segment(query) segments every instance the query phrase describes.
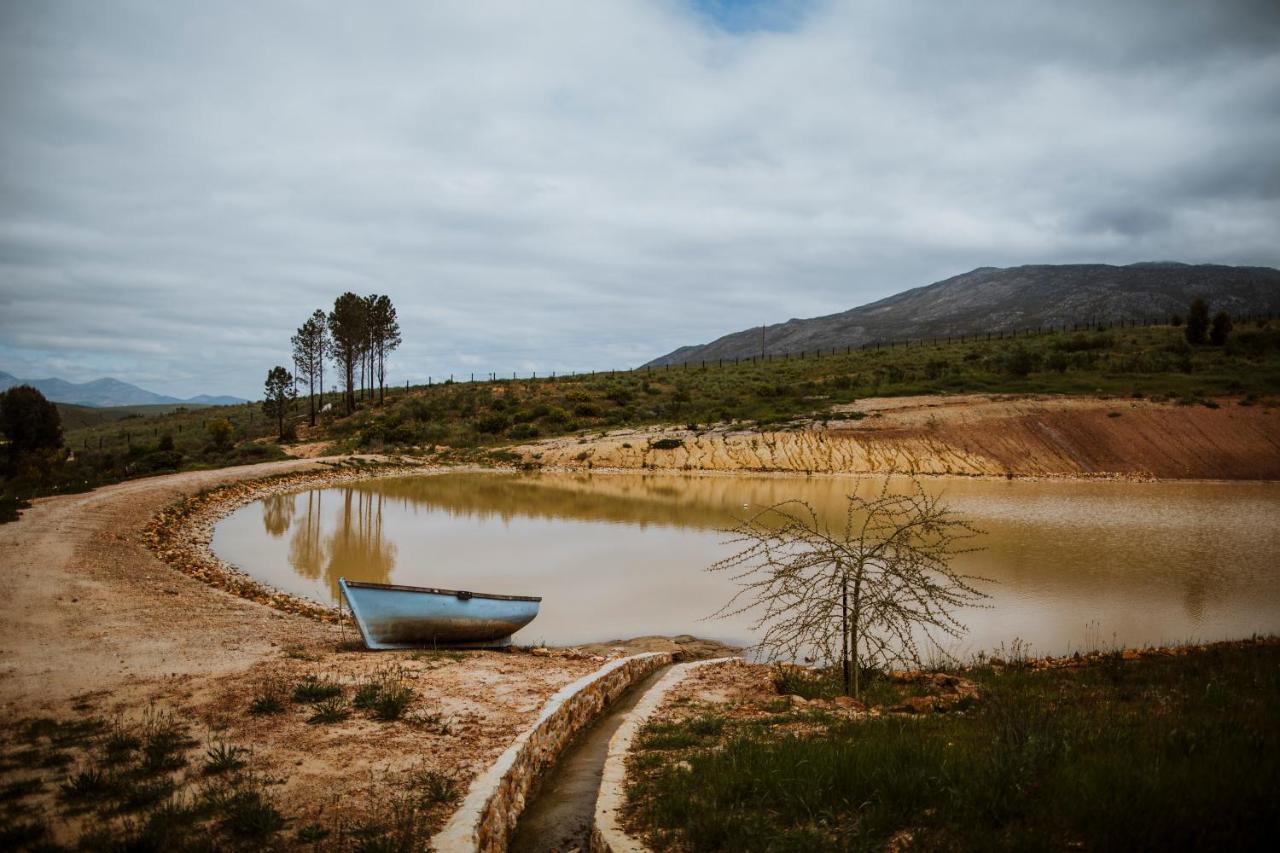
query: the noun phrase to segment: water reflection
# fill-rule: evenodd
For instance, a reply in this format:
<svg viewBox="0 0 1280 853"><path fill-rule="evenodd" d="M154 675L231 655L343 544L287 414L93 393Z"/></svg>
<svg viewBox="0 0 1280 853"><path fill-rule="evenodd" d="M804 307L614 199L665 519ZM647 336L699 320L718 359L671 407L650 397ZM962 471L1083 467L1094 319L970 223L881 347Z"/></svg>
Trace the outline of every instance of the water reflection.
<svg viewBox="0 0 1280 853"><path fill-rule="evenodd" d="M304 507L304 516L296 526L289 544L289 564L302 578L322 580L331 601L337 601L339 594L338 579L344 576L377 583L389 582L396 560L397 546L385 536L383 530L384 495L352 488L335 490L314 490L301 495L278 496L272 499L287 499L291 503L287 515L292 518L300 502ZM323 514L323 499L326 494L338 500L339 514L330 532L326 535Z"/></svg>
<svg viewBox="0 0 1280 853"><path fill-rule="evenodd" d="M455 474L384 480L267 499L260 508L246 507L220 523L213 544L218 553L256 577L298 594L336 602L338 577L546 596L541 614L521 640L571 643L650 633L690 632L734 642L750 642L750 620L702 621L734 592L727 579L702 570L727 553L719 532L739 516L782 500L803 497L834 525L843 521L845 494L878 487L876 482L833 477ZM1280 630L1280 586L1272 557L1279 547L1280 487L1273 484L1014 482L958 479L929 481L955 510L987 531L983 551L960 558L963 571L995 579L991 609L965 613L973 634L963 650L989 648L1018 636L1046 653L1084 646L1087 623L1102 637L1132 644L1204 639Z"/></svg>

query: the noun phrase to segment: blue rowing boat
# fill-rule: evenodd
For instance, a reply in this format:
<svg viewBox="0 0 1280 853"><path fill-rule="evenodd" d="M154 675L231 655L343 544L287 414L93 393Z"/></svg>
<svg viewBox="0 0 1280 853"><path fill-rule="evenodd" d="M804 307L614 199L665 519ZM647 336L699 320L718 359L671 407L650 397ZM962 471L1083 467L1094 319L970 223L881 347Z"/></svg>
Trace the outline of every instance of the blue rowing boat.
<svg viewBox="0 0 1280 853"><path fill-rule="evenodd" d="M428 647L477 648L503 647L510 644L512 634L532 621L538 613L541 597L502 595L443 589L348 581L339 577L339 587L355 619L367 648L378 650Z"/></svg>

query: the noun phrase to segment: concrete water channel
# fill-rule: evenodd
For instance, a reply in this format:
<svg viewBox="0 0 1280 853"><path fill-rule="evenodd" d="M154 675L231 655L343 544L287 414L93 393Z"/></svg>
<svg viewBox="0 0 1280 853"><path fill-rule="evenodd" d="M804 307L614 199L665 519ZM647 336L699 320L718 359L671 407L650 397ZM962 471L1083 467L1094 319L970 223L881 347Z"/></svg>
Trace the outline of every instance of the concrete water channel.
<svg viewBox="0 0 1280 853"><path fill-rule="evenodd" d="M581 732L563 752L528 799L508 849L514 853L567 853L572 850L588 851L596 804L610 741L626 717L648 690L654 686L671 667L664 665L627 690L590 726Z"/></svg>

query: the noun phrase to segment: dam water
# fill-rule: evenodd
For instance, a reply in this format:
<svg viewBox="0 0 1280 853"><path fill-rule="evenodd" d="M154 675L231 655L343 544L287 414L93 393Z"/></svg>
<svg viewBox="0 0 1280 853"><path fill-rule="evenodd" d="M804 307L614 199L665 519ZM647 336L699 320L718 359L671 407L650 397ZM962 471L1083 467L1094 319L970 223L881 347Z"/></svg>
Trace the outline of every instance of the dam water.
<svg viewBox="0 0 1280 853"><path fill-rule="evenodd" d="M740 518L783 500L804 499L835 526L844 518L845 495L878 487L878 480L828 476L601 474L517 474L493 472L382 479L270 497L239 509L218 524L212 545L217 554L266 584L329 604L338 600L337 578L544 597L539 617L515 637L516 643L566 645L654 634L692 634L746 646L755 636L752 614L713 618L737 589L730 577L705 568L734 551L723 531ZM1235 638L1280 631L1280 483L1044 481L940 478L923 480L924 486L985 533L973 543L983 549L957 557L957 568L992 580L978 586L990 595L984 606L960 613L969 634L947 650L963 656L1021 641L1041 655L1085 649Z"/></svg>

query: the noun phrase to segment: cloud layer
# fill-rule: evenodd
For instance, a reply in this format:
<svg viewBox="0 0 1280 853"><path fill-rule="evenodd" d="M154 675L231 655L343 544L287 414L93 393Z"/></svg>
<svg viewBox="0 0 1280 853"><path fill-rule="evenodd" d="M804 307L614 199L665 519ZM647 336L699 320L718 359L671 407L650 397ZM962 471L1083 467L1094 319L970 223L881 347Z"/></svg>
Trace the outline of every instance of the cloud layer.
<svg viewBox="0 0 1280 853"><path fill-rule="evenodd" d="M1273 2L987 3L793 2L780 11L727 2L240 4L25 1L0 6L0 369L79 380L110 374L166 394L257 393L268 366L288 361L288 337L307 315L345 290L389 293L399 307L406 341L393 366L396 381L452 374L621 367L755 323L829 313L981 265L1162 259L1280 265L1280 8Z"/></svg>

